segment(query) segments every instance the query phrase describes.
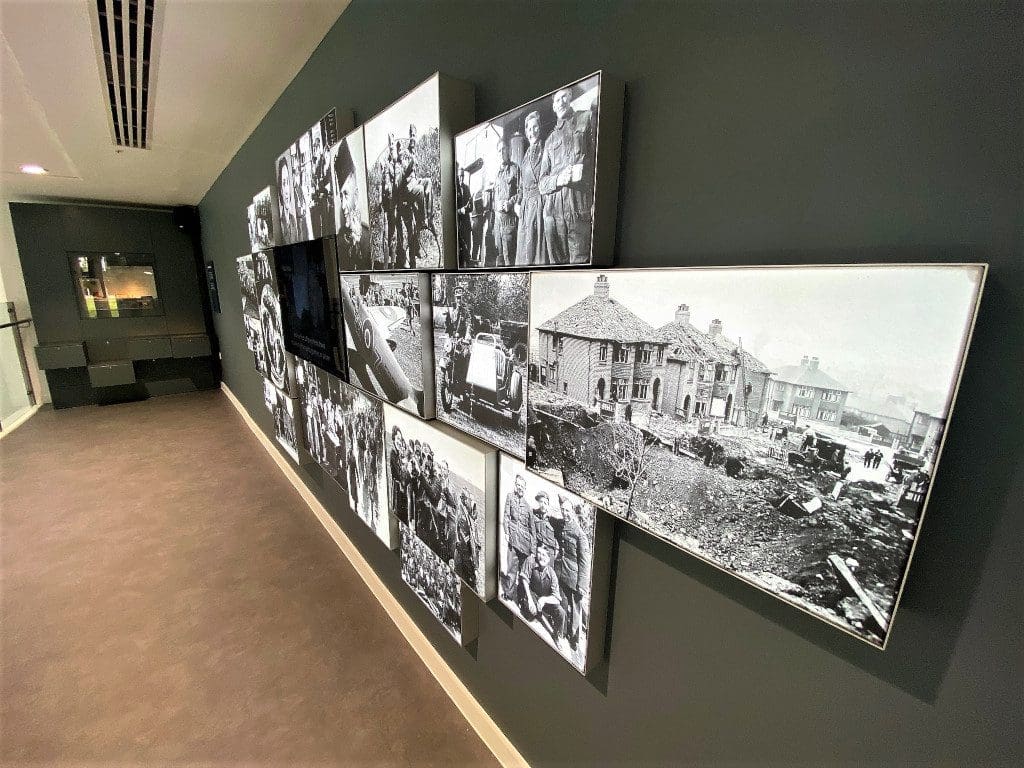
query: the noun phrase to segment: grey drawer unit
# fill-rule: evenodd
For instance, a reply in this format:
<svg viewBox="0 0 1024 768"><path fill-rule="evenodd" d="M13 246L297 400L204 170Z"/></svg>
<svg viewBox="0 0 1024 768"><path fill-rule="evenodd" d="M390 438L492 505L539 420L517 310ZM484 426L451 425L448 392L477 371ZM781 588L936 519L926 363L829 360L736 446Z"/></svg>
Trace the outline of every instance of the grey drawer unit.
<svg viewBox="0 0 1024 768"><path fill-rule="evenodd" d="M80 341L72 343L46 344L36 346L36 356L39 369L50 370L67 368L84 367L87 363L84 346Z"/></svg>
<svg viewBox="0 0 1024 768"><path fill-rule="evenodd" d="M124 361L128 359L127 339L121 338L120 339L90 340L85 341L88 360L90 364L94 363Z"/></svg>
<svg viewBox="0 0 1024 768"><path fill-rule="evenodd" d="M90 382L93 387L104 387L131 384L136 382L133 364L130 360L121 360L88 365L88 371Z"/></svg>
<svg viewBox="0 0 1024 768"><path fill-rule="evenodd" d="M211 348L209 338L205 335L197 334L199 335L193 335L171 336L171 345L174 358L187 358L207 356L211 354Z"/></svg>
<svg viewBox="0 0 1024 768"><path fill-rule="evenodd" d="M141 337L127 339L127 357L131 360L152 360L173 357L170 337Z"/></svg>

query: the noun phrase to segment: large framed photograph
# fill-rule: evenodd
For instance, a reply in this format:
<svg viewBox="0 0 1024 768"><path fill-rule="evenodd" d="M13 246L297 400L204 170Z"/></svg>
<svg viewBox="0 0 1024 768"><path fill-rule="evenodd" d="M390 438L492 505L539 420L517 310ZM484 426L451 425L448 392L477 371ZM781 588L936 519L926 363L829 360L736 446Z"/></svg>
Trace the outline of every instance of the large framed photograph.
<svg viewBox="0 0 1024 768"><path fill-rule="evenodd" d="M255 353L256 365L261 374L289 397L297 394L294 376L294 357L285 348L279 293L273 266L273 253L269 251L260 251L253 255L253 261L259 320L259 338L261 343Z"/></svg>
<svg viewBox="0 0 1024 768"><path fill-rule="evenodd" d="M339 121L336 109L332 109L293 142L278 158L275 164L275 179L279 200L279 223L281 234L280 244L291 244L336 234L334 182L329 149L339 141L340 132L352 128L349 121L339 129Z"/></svg>
<svg viewBox="0 0 1024 768"><path fill-rule="evenodd" d="M366 395L308 361L299 361L296 368L307 449L313 460L346 492L349 506L370 529L392 550L397 546L397 522L388 507L385 464L383 405L379 400Z"/></svg>
<svg viewBox="0 0 1024 768"><path fill-rule="evenodd" d="M337 236L338 269L342 272L367 272L373 268L370 247L369 214L366 181L365 149L363 128L359 127L347 135L330 149L330 163L334 195L335 229Z"/></svg>
<svg viewBox="0 0 1024 768"><path fill-rule="evenodd" d="M284 343L287 351L338 376L345 376L344 346L341 340L340 306L334 237L276 247L274 251L274 262L280 298Z"/></svg>
<svg viewBox="0 0 1024 768"><path fill-rule="evenodd" d="M484 600L490 600L496 593L495 564L497 454L496 450L440 423L423 421L391 406L385 406L385 440L387 453L389 504L394 516L446 564L450 565L467 586Z"/></svg>
<svg viewBox="0 0 1024 768"><path fill-rule="evenodd" d="M624 94L623 83L599 71L477 125L456 137L456 200L459 268L464 269L585 265L611 265L614 245Z"/></svg>
<svg viewBox="0 0 1024 768"><path fill-rule="evenodd" d="M260 336L259 307L253 258L252 254L247 254L236 259L236 263L242 302L242 315L246 336L246 347L255 355L256 351L262 346L262 340ZM261 368L257 363L257 369Z"/></svg>
<svg viewBox="0 0 1024 768"><path fill-rule="evenodd" d="M404 270L454 269L456 265L452 140L456 132L470 125L474 118L474 92L473 85L436 73L366 123L364 132L373 268L385 271Z"/></svg>
<svg viewBox="0 0 1024 768"><path fill-rule="evenodd" d="M273 417L274 434L277 442L282 446L289 457L298 464L301 462L300 451L302 447L302 433L297 404L297 400L288 396L269 381L264 378L264 399L265 405Z"/></svg>
<svg viewBox="0 0 1024 768"><path fill-rule="evenodd" d="M434 389L430 279L428 273L364 273L341 276L342 313L345 327L349 383L423 418L434 418Z"/></svg>
<svg viewBox="0 0 1024 768"><path fill-rule="evenodd" d="M432 275L433 334L436 417L521 459L525 454L526 379L528 348L529 276L523 272L504 273L441 273Z"/></svg>
<svg viewBox="0 0 1024 768"><path fill-rule="evenodd" d="M252 203L248 209L251 252L271 249L280 243L279 203L276 188L272 186L268 186L254 196Z"/></svg>
<svg viewBox="0 0 1024 768"><path fill-rule="evenodd" d="M642 529L878 647L884 647L905 580L959 381L986 273L985 264L914 264L533 273L527 463L532 469ZM881 426L877 418L847 407L852 398L901 406L906 417Z"/></svg>
<svg viewBox="0 0 1024 768"><path fill-rule="evenodd" d="M502 453L500 460L499 497L499 599L549 645L581 673L586 674L603 656L610 570L612 520L582 498L527 470L523 462Z"/></svg>
<svg viewBox="0 0 1024 768"><path fill-rule="evenodd" d="M425 545L407 525L400 525L400 551L402 579L414 592L431 613L460 645L467 646L477 639L479 628L479 606L471 591L457 575L452 567L446 563Z"/></svg>

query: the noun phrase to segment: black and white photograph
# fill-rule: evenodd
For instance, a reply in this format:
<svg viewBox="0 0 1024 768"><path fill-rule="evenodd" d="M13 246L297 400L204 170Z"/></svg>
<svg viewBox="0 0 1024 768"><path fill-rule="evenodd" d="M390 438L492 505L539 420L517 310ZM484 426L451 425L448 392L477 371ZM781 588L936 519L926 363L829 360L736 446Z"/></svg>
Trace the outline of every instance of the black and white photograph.
<svg viewBox="0 0 1024 768"><path fill-rule="evenodd" d="M342 272L369 272L373 267L370 248L369 213L366 183L364 133L362 126L347 135L330 149L330 162L334 195L335 229L337 236L338 269Z"/></svg>
<svg viewBox="0 0 1024 768"><path fill-rule="evenodd" d="M621 518L878 647L884 646L904 581L962 369L985 274L984 264L892 265L684 269L532 274L527 463L530 468Z"/></svg>
<svg viewBox="0 0 1024 768"><path fill-rule="evenodd" d="M386 483L383 410L381 402L348 385L335 376L307 361L300 361L296 368L307 449L318 465L345 490L350 508L390 549L395 547L396 529L394 517L389 513Z"/></svg>
<svg viewBox="0 0 1024 768"><path fill-rule="evenodd" d="M400 525L400 554L402 579L415 593L431 613L460 645L466 645L477 637L477 621L472 619L479 606L471 599L463 599L463 584L453 569L433 552L405 525Z"/></svg>
<svg viewBox="0 0 1024 768"><path fill-rule="evenodd" d="M341 299L346 341L349 383L423 418L433 418L435 414L431 323L430 278L428 273L364 273L341 275Z"/></svg>
<svg viewBox="0 0 1024 768"><path fill-rule="evenodd" d="M459 267L465 269L609 264L612 244L605 235L614 228L623 91L621 84L598 72L477 125L456 137L456 200ZM598 194L609 196L600 207L600 219L595 217ZM604 145L599 153L598 137Z"/></svg>
<svg viewBox="0 0 1024 768"><path fill-rule="evenodd" d="M370 231L373 269L383 271L451 268L455 267L454 248L446 239L454 237L454 222L451 217L453 183L451 177L452 152L451 139L453 132L466 126L473 120L473 90L471 85L436 73L366 123L364 132Z"/></svg>
<svg viewBox="0 0 1024 768"><path fill-rule="evenodd" d="M495 450L442 424L420 420L390 406L385 406L385 440L387 455L389 504L392 514L457 573L471 590L486 601L495 595L495 499L497 475L497 454Z"/></svg>
<svg viewBox="0 0 1024 768"><path fill-rule="evenodd" d="M270 249L279 244L280 237L279 210L276 187L268 186L254 196L253 202L249 209L250 221L250 240L252 252Z"/></svg>
<svg viewBox="0 0 1024 768"><path fill-rule="evenodd" d="M300 433L301 425L297 419L298 415L297 400L288 396L269 381L264 380L264 403L273 418L275 439L281 445L292 460L299 464Z"/></svg>
<svg viewBox="0 0 1024 768"><path fill-rule="evenodd" d="M256 211L255 202L251 202L247 207L246 211L247 215L248 235L250 246L250 253L259 250L257 246L258 242L257 230Z"/></svg>
<svg viewBox="0 0 1024 768"><path fill-rule="evenodd" d="M278 158L275 164L275 181L278 191L281 244L291 244L335 234L334 191L329 149L339 141L337 113L332 109L297 138Z"/></svg>
<svg viewBox="0 0 1024 768"><path fill-rule="evenodd" d="M254 354L257 368L264 377L272 382L277 388L290 395L295 391L294 374L294 358L285 348L279 295L272 262L273 254L269 251L260 251L253 255L254 272L260 330L261 345Z"/></svg>
<svg viewBox="0 0 1024 768"><path fill-rule="evenodd" d="M445 273L432 275L433 332L436 417L521 459L525 454L526 385L528 345L529 274L522 272L504 273Z"/></svg>
<svg viewBox="0 0 1024 768"><path fill-rule="evenodd" d="M236 259L242 304L242 314L246 335L246 347L255 354L257 350L262 344L260 337L259 311L254 264L252 254L247 254Z"/></svg>
<svg viewBox="0 0 1024 768"><path fill-rule="evenodd" d="M609 519L579 496L527 470L523 462L503 454L500 458L499 501L499 599L549 645L584 675L603 654L611 544Z"/></svg>

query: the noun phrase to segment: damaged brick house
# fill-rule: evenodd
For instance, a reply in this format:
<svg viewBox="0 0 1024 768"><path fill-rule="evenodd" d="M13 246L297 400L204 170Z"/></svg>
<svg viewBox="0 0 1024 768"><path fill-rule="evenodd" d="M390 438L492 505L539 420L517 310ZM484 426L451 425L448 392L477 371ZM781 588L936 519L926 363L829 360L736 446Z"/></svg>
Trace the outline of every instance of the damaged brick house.
<svg viewBox="0 0 1024 768"><path fill-rule="evenodd" d="M594 293L538 326L537 375L543 386L600 411L605 418L645 423L652 410L676 418L716 416L736 424L744 417L751 426L764 410L770 371L759 361L723 335L721 321L714 321L708 334L689 324L689 308L683 304L677 311L675 321L656 330L611 296L608 277L600 274L595 283Z"/></svg>
<svg viewBox="0 0 1024 768"><path fill-rule="evenodd" d="M819 358L804 356L799 365L783 366L775 374L769 397L769 409L784 417L789 417L795 420L808 420L837 425L841 423L847 398L852 390L819 368Z"/></svg>

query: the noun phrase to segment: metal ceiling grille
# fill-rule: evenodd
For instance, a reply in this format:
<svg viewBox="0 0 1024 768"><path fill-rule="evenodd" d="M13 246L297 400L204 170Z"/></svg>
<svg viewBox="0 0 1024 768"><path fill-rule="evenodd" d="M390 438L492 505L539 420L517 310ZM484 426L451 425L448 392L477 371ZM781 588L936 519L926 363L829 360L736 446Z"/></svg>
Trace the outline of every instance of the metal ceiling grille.
<svg viewBox="0 0 1024 768"><path fill-rule="evenodd" d="M120 147L147 148L150 122L150 66L153 40L154 0L96 0L99 42L114 143Z"/></svg>

